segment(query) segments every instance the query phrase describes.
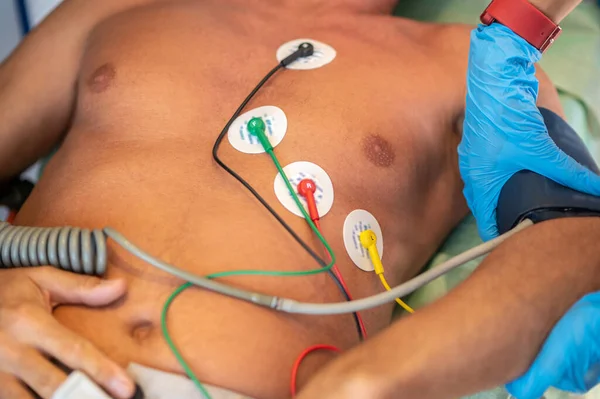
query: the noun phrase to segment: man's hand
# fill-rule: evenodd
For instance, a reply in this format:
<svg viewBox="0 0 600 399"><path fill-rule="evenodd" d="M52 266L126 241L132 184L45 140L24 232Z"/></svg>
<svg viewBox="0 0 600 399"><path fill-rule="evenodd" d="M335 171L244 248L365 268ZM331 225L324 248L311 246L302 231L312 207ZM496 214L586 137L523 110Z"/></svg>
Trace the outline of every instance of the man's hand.
<svg viewBox="0 0 600 399"><path fill-rule="evenodd" d="M53 307L62 304L80 304L88 306L104 306L123 296L127 288L123 281L104 281L94 277L76 275L48 267L22 270L0 270L0 399L23 399L32 397L20 382L29 387L44 399L50 399L54 392L67 378L66 374L47 360L48 355L70 368L83 371L115 397L124 399L132 396L134 391L133 382L119 366L110 360L90 343L59 324L52 316Z"/></svg>
<svg viewBox="0 0 600 399"><path fill-rule="evenodd" d="M563 185L587 194L600 195L600 177L578 163L559 149L549 136L542 117L536 105L538 86L534 65L541 56L540 52L505 26L495 23L489 26L481 26L472 32L468 67L466 108L462 140L458 148L460 173L465 183L464 194L468 204L476 219L480 235L486 241L498 235L496 219L496 208L501 189L514 173L523 170L529 170L549 178Z"/></svg>
<svg viewBox="0 0 600 399"><path fill-rule="evenodd" d="M564 391L583 394L600 382L600 344L598 340L600 336L600 292L587 295L577 302L561 319L552 330L541 351L529 369L524 375L507 385L507 389L516 399L536 399L541 397L548 388L552 386Z"/></svg>

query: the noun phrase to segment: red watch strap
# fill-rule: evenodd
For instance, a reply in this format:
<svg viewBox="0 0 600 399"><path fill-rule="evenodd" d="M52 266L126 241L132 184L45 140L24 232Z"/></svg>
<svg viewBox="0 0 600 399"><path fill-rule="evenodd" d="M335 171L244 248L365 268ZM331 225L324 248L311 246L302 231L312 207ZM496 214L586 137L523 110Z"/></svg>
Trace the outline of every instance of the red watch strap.
<svg viewBox="0 0 600 399"><path fill-rule="evenodd" d="M548 48L561 33L561 28L534 6L526 0L493 0L480 17L482 23L489 25L496 21L506 26L512 30L518 35L542 52Z"/></svg>

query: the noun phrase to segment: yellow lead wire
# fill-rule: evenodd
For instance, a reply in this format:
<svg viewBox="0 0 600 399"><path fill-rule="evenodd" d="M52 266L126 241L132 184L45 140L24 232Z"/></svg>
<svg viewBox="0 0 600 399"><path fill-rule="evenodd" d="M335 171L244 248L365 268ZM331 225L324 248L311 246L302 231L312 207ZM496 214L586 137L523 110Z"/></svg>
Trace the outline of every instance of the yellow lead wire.
<svg viewBox="0 0 600 399"><path fill-rule="evenodd" d="M387 291L390 291L391 289L384 276L384 268L376 246L377 241L377 237L375 233L371 230L366 230L360 233L359 239L362 246L366 249L368 253L375 270L375 272L379 277L383 285ZM404 309L410 313L414 313L414 310L408 305L400 299L396 298L396 302Z"/></svg>
<svg viewBox="0 0 600 399"><path fill-rule="evenodd" d="M412 314L414 311L411 307L400 299L396 297L396 301L403 309ZM385 278L383 273L382 273L380 274L379 275L380 279L383 285L387 291L390 291L391 289Z"/></svg>

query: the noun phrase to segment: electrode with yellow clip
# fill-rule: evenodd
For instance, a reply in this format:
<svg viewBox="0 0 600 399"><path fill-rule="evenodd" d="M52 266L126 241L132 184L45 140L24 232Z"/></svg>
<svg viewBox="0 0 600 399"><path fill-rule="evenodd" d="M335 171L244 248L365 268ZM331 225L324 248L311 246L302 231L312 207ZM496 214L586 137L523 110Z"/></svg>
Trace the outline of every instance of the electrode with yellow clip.
<svg viewBox="0 0 600 399"><path fill-rule="evenodd" d="M383 285L387 291L390 291L391 289L385 278L384 273L384 268L376 245L377 241L377 237L375 233L371 230L365 230L360 233L359 239L362 246L367 250L372 263L374 267L375 272L379 277ZM408 305L400 299L396 298L396 302L404 309L410 313L414 313L414 310Z"/></svg>

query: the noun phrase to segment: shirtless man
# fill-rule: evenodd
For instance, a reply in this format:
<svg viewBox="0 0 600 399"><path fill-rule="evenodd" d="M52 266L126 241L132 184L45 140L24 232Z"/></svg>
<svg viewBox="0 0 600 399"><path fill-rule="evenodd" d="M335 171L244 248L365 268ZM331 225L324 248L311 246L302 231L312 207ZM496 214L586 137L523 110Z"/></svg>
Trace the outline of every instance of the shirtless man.
<svg viewBox="0 0 600 399"><path fill-rule="evenodd" d="M246 109L272 104L284 109L289 121L288 134L276 151L283 164L304 160L316 163L329 172L336 190L334 209L321 221L323 230L338 257L338 264L355 298L382 291L376 276L358 270L346 256L340 232L346 215L354 209L365 208L378 218L386 240L385 259L388 281L394 285L415 275L466 212L456 155L463 109L469 27L425 24L389 16L395 0L66 0L0 67L0 179L10 178L65 139L15 223L30 226L70 225L93 228L111 226L154 255L198 275L236 269L300 270L316 267L313 261L245 190L211 160L211 147L219 131L250 90L275 63L275 50L286 41L307 36L332 45L339 55L330 65L310 71L283 70L262 89ZM291 316L197 289L182 294L169 313L169 328L182 352L201 381L260 399L282 398L287 396L291 364L305 347L325 343L347 350L359 342L351 315L328 317ZM107 278L127 281L127 297L110 307L61 306L53 312L60 324L87 340L121 366L134 362L170 372L182 372L159 331L162 304L181 282L132 257L109 241L110 258ZM1 399L22 398L11 374L19 377L46 399L66 376L40 361L25 344L41 349L13 326L32 326L23 307L10 307L3 302L3 311L15 317L0 319L0 366ZM242 155L225 143L221 156L246 178L315 250L321 249L305 222L285 210L272 192L274 169L267 156ZM243 277L222 279L234 285L311 302L340 301L342 297L327 275L297 278ZM85 345L78 345L80 357L56 356L71 368L82 368L116 397L127 397L110 385L115 367ZM393 304L362 313L368 333L373 334L388 326ZM2 280L11 282L25 275L48 288L47 273L67 276L66 272L2 271ZM301 366L300 386L334 354L316 353ZM560 113L556 92L544 78L538 104ZM55 301L79 301L63 292ZM9 346L20 350L7 356Z"/></svg>

